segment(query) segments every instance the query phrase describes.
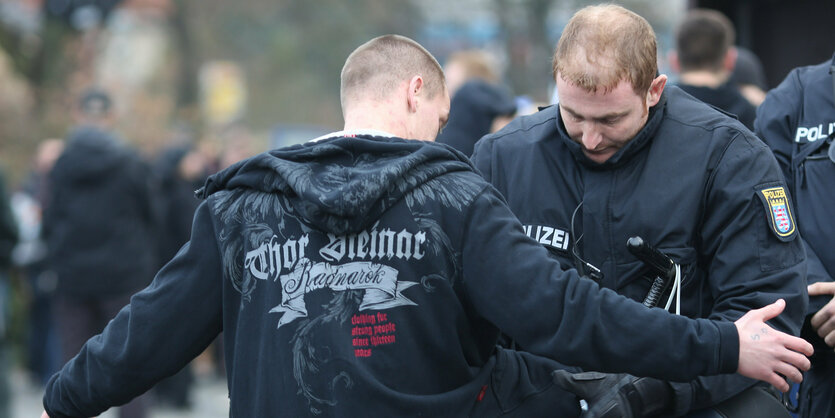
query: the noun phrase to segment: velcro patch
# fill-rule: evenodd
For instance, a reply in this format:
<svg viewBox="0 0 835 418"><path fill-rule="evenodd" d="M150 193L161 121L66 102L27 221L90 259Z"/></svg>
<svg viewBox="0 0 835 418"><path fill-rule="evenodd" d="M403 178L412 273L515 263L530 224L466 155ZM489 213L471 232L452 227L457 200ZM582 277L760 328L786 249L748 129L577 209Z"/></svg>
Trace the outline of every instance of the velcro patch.
<svg viewBox="0 0 835 418"><path fill-rule="evenodd" d="M796 224L792 214L789 197L784 186L778 186L768 185L761 188L757 187L757 194L765 206L770 227L772 231L779 240L786 242L793 240L796 235Z"/></svg>

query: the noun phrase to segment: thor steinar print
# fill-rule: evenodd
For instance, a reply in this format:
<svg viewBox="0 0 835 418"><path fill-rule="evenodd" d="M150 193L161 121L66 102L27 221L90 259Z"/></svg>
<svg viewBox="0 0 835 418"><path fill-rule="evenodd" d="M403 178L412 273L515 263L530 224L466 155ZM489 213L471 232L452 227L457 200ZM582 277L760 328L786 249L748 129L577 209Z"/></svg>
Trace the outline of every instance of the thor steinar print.
<svg viewBox="0 0 835 418"><path fill-rule="evenodd" d="M295 239L282 240L275 235L257 248L245 253L244 268L258 280L280 281L282 292L282 304L271 309L270 313L283 313L278 323L278 328L296 319L308 316L303 295L316 289L328 288L334 291L365 290L359 310L381 310L415 303L404 296L400 292L418 283L397 281L398 271L392 267L371 261L386 259L419 260L423 258L427 235L423 232L412 233L403 228L398 232L387 228L378 231L376 223L371 229L356 234L339 236L327 234L329 242L317 252L325 261L315 262L306 257L306 248L310 241L307 234Z"/></svg>

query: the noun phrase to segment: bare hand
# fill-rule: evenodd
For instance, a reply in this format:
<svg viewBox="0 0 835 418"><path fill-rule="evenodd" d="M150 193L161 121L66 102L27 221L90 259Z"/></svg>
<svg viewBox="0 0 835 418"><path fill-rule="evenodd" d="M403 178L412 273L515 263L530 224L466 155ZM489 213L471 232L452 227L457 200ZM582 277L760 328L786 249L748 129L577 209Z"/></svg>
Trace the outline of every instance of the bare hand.
<svg viewBox="0 0 835 418"><path fill-rule="evenodd" d="M810 322L812 327L828 346L835 347L835 298L832 298L823 308L813 315ZM808 286L808 292L810 296L823 295L835 295L835 282L818 282Z"/></svg>
<svg viewBox="0 0 835 418"><path fill-rule="evenodd" d="M802 382L801 370L809 370L810 362L807 357L813 354L813 346L804 340L773 329L764 322L779 315L785 307L785 302L782 298L773 303L760 309L751 310L735 322L739 334L740 344L740 352L738 373L747 377L764 381L771 384L784 393L791 388L782 375L794 382Z"/></svg>

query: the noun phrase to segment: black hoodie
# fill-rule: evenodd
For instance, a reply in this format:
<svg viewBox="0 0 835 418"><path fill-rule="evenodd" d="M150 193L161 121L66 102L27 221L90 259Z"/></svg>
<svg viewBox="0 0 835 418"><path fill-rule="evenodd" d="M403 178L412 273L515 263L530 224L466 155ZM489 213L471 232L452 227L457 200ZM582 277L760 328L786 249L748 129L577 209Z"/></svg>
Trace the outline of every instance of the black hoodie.
<svg viewBox="0 0 835 418"><path fill-rule="evenodd" d="M496 343L500 328L532 352L570 364L614 372L621 371L678 380L736 370L739 347L734 324L689 320L646 308L559 267L542 246L527 237L499 194L476 173L464 155L440 144L381 137L360 136L333 138L265 153L239 163L210 178L200 194L206 199L195 215L191 241L158 274L151 286L141 293L48 384L43 403L52 416L95 415L146 390L156 379L173 373L201 351L223 330L232 417L300 416L466 416L478 408L485 393L498 398L499 407L506 412L524 400L522 379L549 385L548 372L528 377L522 360L499 375ZM653 335L652 340L631 338L633 334ZM479 410L478 415L496 415L499 411Z"/></svg>

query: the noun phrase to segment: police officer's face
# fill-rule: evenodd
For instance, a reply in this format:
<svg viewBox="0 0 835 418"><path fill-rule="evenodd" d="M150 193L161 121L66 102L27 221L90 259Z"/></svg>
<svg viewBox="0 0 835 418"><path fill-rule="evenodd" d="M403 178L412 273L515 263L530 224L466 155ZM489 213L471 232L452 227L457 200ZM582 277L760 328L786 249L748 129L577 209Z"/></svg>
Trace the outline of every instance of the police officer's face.
<svg viewBox="0 0 835 418"><path fill-rule="evenodd" d="M581 145L586 156L594 162L601 163L606 161L634 137L643 127L647 120L649 108L658 103L666 81L666 76L662 75L653 81L648 93L644 95L636 94L630 82L622 81L611 91L605 92L601 89L593 93L567 82L561 77L557 77L560 115L570 137Z"/></svg>

